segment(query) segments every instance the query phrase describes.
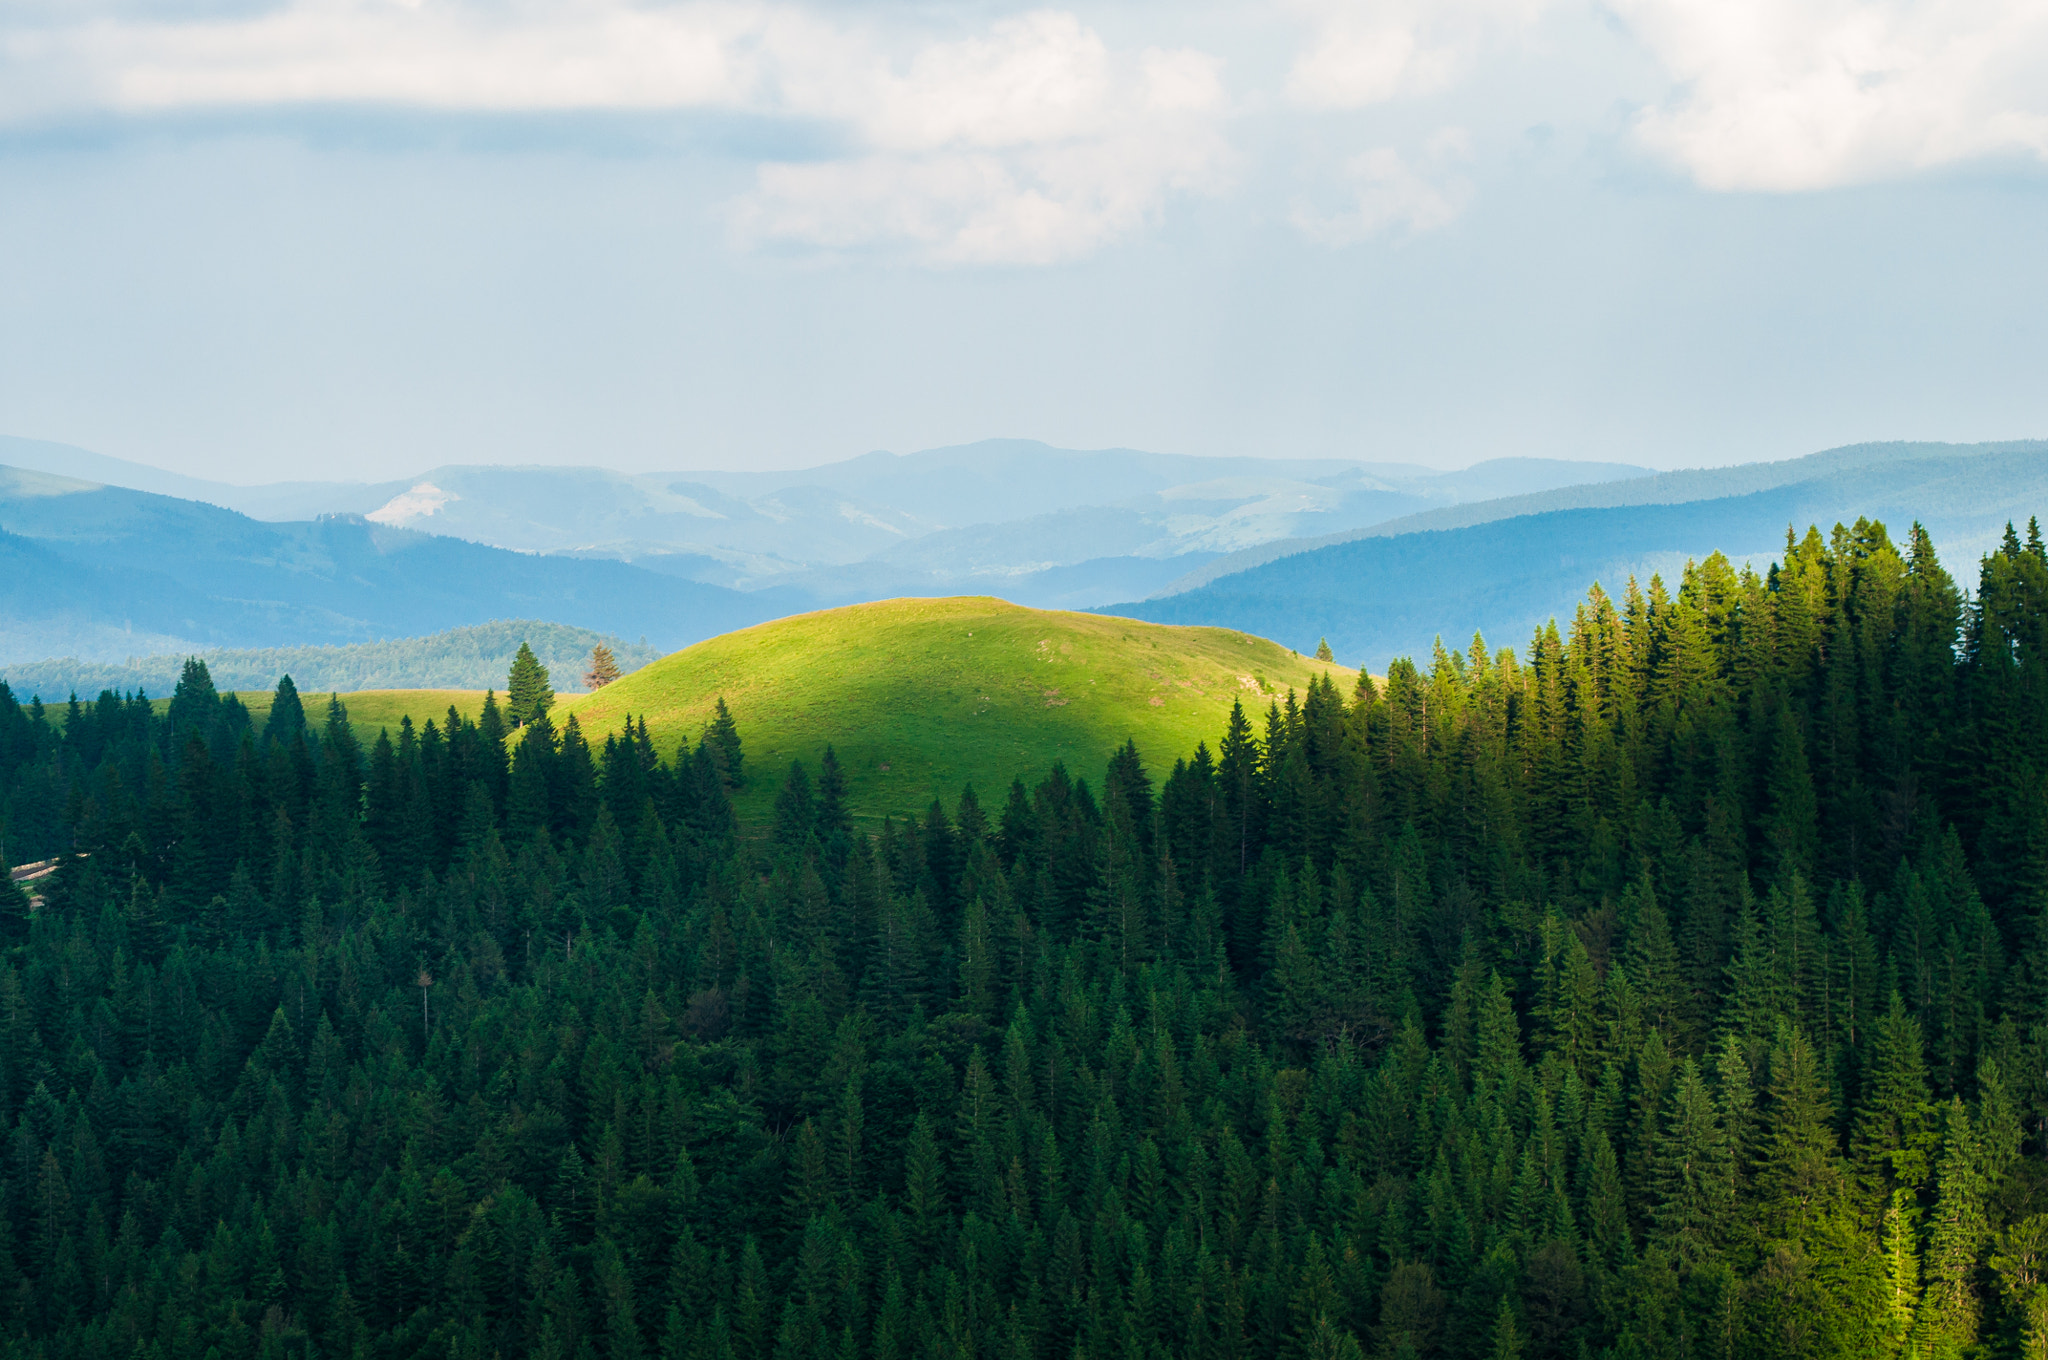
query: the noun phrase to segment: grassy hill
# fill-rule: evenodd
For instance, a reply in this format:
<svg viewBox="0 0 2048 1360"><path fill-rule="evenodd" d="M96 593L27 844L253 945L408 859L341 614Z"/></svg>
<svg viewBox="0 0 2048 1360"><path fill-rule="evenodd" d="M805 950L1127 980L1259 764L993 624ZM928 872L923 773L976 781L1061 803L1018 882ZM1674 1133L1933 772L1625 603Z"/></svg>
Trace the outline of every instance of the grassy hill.
<svg viewBox="0 0 2048 1360"><path fill-rule="evenodd" d="M418 730L430 719L443 725L450 705L473 722L481 713L485 691L458 689L401 689L397 690L366 690L339 694L352 728L366 751L373 746L381 730L390 732L395 743L402 718L409 716ZM260 736L267 721L275 691L266 689L234 691L235 696L250 713L254 732ZM308 723L316 733L325 726L329 693L300 692ZM61 702L45 706L46 721L62 725L66 708ZM153 698L152 707L160 715L168 709L169 697Z"/></svg>
<svg viewBox="0 0 2048 1360"><path fill-rule="evenodd" d="M417 730L429 719L443 725L450 705L473 722L482 712L484 691L457 689L405 689L401 690L367 690L339 694L351 726L366 751L375 743L380 731L390 731L395 742L402 718L410 716ZM254 731L259 737L268 721L274 693L273 689L233 691L250 714ZM301 691L302 702L309 724L316 732L325 727L329 694ZM45 704L45 721L60 726L65 722L66 705L60 702ZM152 709L160 715L169 709L169 697L151 699Z"/></svg>
<svg viewBox="0 0 2048 1360"><path fill-rule="evenodd" d="M374 744L380 730L389 730L395 743L402 717L410 716L416 729L430 719L442 724L451 705L473 722L482 711L484 691L461 689L394 689L359 691L339 694L352 728L366 750ZM260 732L268 718L274 691L237 691L237 697L249 709L254 727ZM326 721L329 694L301 690L301 698L309 724L317 731ZM168 698L155 702L167 707Z"/></svg>
<svg viewBox="0 0 2048 1360"><path fill-rule="evenodd" d="M726 698L744 740L749 778L740 803L751 811L770 803L792 759L812 768L829 740L847 773L853 809L864 817L919 811L936 795L951 801L968 782L993 813L1014 776L1034 782L1057 761L1095 785L1110 754L1130 737L1155 773L1205 739L1214 748L1234 698L1258 708L1327 669L1347 694L1357 673L1301 657L1270 641L1230 629L1173 627L1089 614L1032 610L985 596L888 601L790 617L713 638L666 657L596 693L560 701L555 718L573 713L593 741L631 716L644 719L663 750L700 734L720 696Z"/></svg>

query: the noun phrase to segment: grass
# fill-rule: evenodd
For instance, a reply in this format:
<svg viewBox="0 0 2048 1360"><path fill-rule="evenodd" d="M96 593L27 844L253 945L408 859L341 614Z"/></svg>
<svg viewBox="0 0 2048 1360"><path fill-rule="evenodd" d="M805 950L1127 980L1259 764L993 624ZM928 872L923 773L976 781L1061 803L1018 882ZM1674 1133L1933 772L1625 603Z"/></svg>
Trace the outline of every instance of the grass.
<svg viewBox="0 0 2048 1360"><path fill-rule="evenodd" d="M389 689L348 692L339 695L351 726L366 750L373 745L380 731L389 729L395 744L402 717L410 716L417 730L430 718L442 726L451 705L472 722L482 713L484 691L450 689ZM325 727L329 694L301 692L301 701L310 728L317 732ZM242 692L236 695L250 711L253 725L260 732L268 717L273 691Z"/></svg>
<svg viewBox="0 0 2048 1360"><path fill-rule="evenodd" d="M1057 762L1096 785L1111 754L1129 738L1157 776L1204 740L1214 749L1233 701L1242 699L1256 722L1268 703L1327 671L1348 695L1357 672L1299 656L1271 641L1228 629L1163 625L1081 613L1034 610L982 596L886 601L791 617L713 638L656 661L594 694L558 697L552 715L559 726L570 713L597 745L628 718L644 719L664 757L699 737L723 696L742 731L749 780L736 801L748 818L764 815L793 759L812 768L829 741L847 774L852 808L864 820L922 811L936 796L951 804L969 783L993 813L1014 777L1035 783ZM481 690L360 690L339 696L365 749L409 715L416 727L444 719L450 704L473 721L482 710ZM237 691L259 732L269 716L271 690ZM311 727L324 726L328 695L301 695ZM61 723L63 705L52 705L48 717Z"/></svg>
<svg viewBox="0 0 2048 1360"><path fill-rule="evenodd" d="M401 719L410 715L417 730L430 718L443 726L450 704L473 722L481 713L484 691L445 689L367 690L339 694L350 724L366 751L374 744L380 731L389 729L395 743ZM254 731L260 736L268 718L274 694L272 690L247 690L233 692L250 714ZM329 694L301 692L301 700L310 729L316 734L325 727ZM65 705L46 705L46 720L60 725L64 719ZM169 697L151 700L153 709L160 715L168 709Z"/></svg>
<svg viewBox="0 0 2048 1360"><path fill-rule="evenodd" d="M967 783L993 812L1015 776L1031 784L1058 762L1095 785L1113 751L1132 738L1155 777L1204 739L1214 749L1234 699L1260 714L1270 701L1327 670L1347 695L1357 672L1303 658L1268 640L1227 629L1168 626L1080 613L1035 610L984 597L886 601L791 617L712 638L646 666L596 693L557 700L557 724L573 713L593 743L631 718L644 719L664 755L699 735L724 696L742 735L749 779L738 800L745 815L766 809L793 759L812 767L829 741L846 771L853 811L864 818L921 811L936 796L951 803Z"/></svg>

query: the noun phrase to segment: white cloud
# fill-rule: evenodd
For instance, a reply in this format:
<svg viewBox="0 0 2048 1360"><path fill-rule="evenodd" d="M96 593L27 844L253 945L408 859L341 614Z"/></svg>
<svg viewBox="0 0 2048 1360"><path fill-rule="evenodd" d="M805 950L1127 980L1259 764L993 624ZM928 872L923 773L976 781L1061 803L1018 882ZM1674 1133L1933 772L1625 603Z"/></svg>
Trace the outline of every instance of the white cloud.
<svg viewBox="0 0 2048 1360"><path fill-rule="evenodd" d="M862 130L871 153L857 159L817 164L770 164L759 169L756 191L735 207L734 227L742 239L787 241L841 249L908 244L927 257L945 263L1047 263L1076 258L1153 220L1171 194L1217 189L1228 172L1229 154L1215 119L1223 100L1216 62L1196 52L1150 50L1119 60L1069 14L1038 14L997 24L985 38L924 49L903 77L886 79L849 119Z"/></svg>
<svg viewBox="0 0 2048 1360"><path fill-rule="evenodd" d="M184 22L92 20L0 28L0 120L25 121L91 109L132 112L328 103L481 110L714 109L827 120L859 149L839 162L761 166L756 188L733 212L741 237L835 247L904 245L937 261L1038 263L1077 257L1154 219L1171 194L1215 188L1226 168L1219 63L1200 52L1151 49L1118 54L1070 12L1041 11L1000 19L975 35L938 42L851 26L795 6L756 3L640 4L625 0L537 0L510 8L453 0L290 0L253 16Z"/></svg>
<svg viewBox="0 0 2048 1360"><path fill-rule="evenodd" d="M1335 109L1358 108L1399 98L1433 93L1455 84L1482 47L1513 40L1547 5L1549 0L1296 0L1290 7L1312 25L1312 38L1293 63L1287 79L1288 92L1296 102L1310 107Z"/></svg>
<svg viewBox="0 0 2048 1360"><path fill-rule="evenodd" d="M1346 201L1336 211L1324 211L1305 202L1297 202L1290 219L1307 237L1328 245L1341 246L1391 233L1414 236L1444 227L1457 218L1470 198L1471 184L1449 169L1449 163L1469 156L1469 139L1461 129L1445 128L1427 141L1419 166L1394 148L1374 148L1348 160L1340 177Z"/></svg>
<svg viewBox="0 0 2048 1360"><path fill-rule="evenodd" d="M2048 3L2034 0L1612 0L1616 11L1678 83L1673 99L1643 111L1636 130L1644 144L1682 167L1704 187L1720 190L1802 191L1865 182L1986 156L2018 154L2048 156Z"/></svg>
<svg viewBox="0 0 2048 1360"><path fill-rule="evenodd" d="M7 74L0 114L17 120L90 108L130 112L310 103L356 103L487 110L678 107L744 103L761 96L762 73L749 50L777 26L766 11L708 4L655 10L614 2L526 6L512 14L459 2L406 5L390 0L301 0L247 16L182 22L105 20L7 31L0 45Z"/></svg>
<svg viewBox="0 0 2048 1360"><path fill-rule="evenodd" d="M1112 139L1089 144L1008 152L960 151L911 156L876 156L817 164L770 164L759 169L756 191L735 207L734 228L742 241L785 241L836 249L860 249L904 244L936 263L1050 264L1080 257L1154 220L1170 193L1213 188L1224 156L1215 139L1164 146Z"/></svg>

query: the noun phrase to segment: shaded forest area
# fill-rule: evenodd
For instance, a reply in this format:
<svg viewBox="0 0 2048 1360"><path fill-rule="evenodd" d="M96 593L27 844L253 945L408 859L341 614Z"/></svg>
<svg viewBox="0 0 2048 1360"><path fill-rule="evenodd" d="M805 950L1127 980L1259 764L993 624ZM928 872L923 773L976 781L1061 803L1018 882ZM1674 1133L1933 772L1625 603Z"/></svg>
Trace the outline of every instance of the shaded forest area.
<svg viewBox="0 0 2048 1360"><path fill-rule="evenodd" d="M161 720L135 696L40 713L0 691L0 781L14 861L64 855L58 871L0 904L0 1355L54 1357L590 1357L594 1360L1145 1360L1149 1357L2048 1355L2048 559L2036 530L1987 557L1966 596L1916 529L1902 546L1862 523L1792 543L1767 578L1707 558L1677 588L1600 592L1518 654L1475 643L1339 694L1327 680L1155 773L1126 748L1093 786L1067 774L856 835L835 765L751 772L730 721L667 761L638 733L593 746L542 716L510 736L498 707L358 747L337 705L311 721L287 681L262 731L194 665ZM750 777L779 783L772 825L739 826L727 790Z"/></svg>

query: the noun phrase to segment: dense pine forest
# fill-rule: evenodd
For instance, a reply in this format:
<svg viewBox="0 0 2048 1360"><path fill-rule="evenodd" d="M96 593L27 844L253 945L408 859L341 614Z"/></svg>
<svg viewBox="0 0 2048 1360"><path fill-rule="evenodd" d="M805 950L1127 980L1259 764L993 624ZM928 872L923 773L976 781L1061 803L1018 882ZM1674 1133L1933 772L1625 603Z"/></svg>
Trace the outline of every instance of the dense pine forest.
<svg viewBox="0 0 2048 1360"><path fill-rule="evenodd" d="M859 829L834 760L764 771L744 760L744 711L679 752L487 708L359 746L339 705L280 687L261 730L193 664L162 713L137 694L46 709L0 690L0 780L10 861L61 860L0 910L0 1355L49 1357L546 1357L550 1360L1147 1360L1151 1357L2048 1356L2048 550L2012 532L1965 592L1917 528L1900 544L1863 522L1793 542L1765 576L1710 557L1677 583L1601 591L1519 652L1472 646L1233 716L1215 745L1148 772L1136 754ZM771 823L740 824L728 792L762 779L780 788Z"/></svg>

